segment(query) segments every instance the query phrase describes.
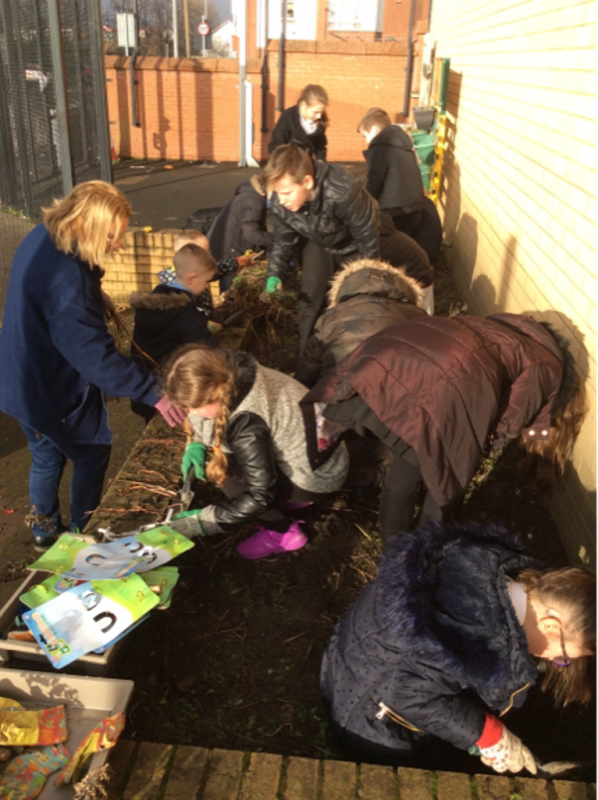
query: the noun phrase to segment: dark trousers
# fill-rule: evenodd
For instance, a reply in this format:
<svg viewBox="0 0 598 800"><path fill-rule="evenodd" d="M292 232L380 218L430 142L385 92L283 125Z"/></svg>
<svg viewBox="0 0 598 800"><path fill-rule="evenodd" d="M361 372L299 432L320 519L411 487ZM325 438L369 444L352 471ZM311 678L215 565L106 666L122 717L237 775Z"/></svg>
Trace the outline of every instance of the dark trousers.
<svg viewBox="0 0 598 800"><path fill-rule="evenodd" d="M265 528L278 533L286 533L294 520L284 508L284 503L303 503L307 504L327 499L328 494L310 492L294 485L284 473L279 472L276 496L277 503L260 514L258 520ZM221 489L230 500L247 491L247 485L241 478L233 475L228 477ZM283 507L278 506L278 502L282 503Z"/></svg>
<svg viewBox="0 0 598 800"><path fill-rule="evenodd" d="M31 512L33 519L33 536L52 537L63 529L60 515L58 495L59 485L67 459L73 462L73 470L70 495L71 509L71 530L83 530L93 512L99 504L112 445L100 445L75 443L65 440L52 439L36 432L33 428L20 423L27 438L32 459L29 484Z"/></svg>
<svg viewBox="0 0 598 800"><path fill-rule="evenodd" d="M337 751L347 760L353 762L392 766L392 767L405 766L429 770L450 770L455 768L455 763L460 754L452 745L434 736L422 736L411 742L405 741L405 748L393 748L369 740L339 726L334 720L330 720L330 731L332 743Z"/></svg>
<svg viewBox="0 0 598 800"><path fill-rule="evenodd" d="M326 305L326 297L333 274L346 262L354 258L356 254L335 254L313 241L307 241L302 256L302 281L301 292L298 305L299 323L300 355L302 355L308 340L312 333L316 321L323 311Z"/></svg>
<svg viewBox="0 0 598 800"><path fill-rule="evenodd" d="M421 210L418 210L407 214L399 214L392 217L395 229L404 233L414 239L422 223L423 215Z"/></svg>
<svg viewBox="0 0 598 800"><path fill-rule="evenodd" d="M414 450L406 445L404 452L400 455L394 454L387 469L380 498L379 531L384 543L387 544L391 537L399 533L408 531L415 527L414 512L420 496L420 488L422 480L419 461ZM457 498L448 505L440 507L430 493L426 489L417 525L421 525L432 520L440 522L448 520L460 507L463 497Z"/></svg>

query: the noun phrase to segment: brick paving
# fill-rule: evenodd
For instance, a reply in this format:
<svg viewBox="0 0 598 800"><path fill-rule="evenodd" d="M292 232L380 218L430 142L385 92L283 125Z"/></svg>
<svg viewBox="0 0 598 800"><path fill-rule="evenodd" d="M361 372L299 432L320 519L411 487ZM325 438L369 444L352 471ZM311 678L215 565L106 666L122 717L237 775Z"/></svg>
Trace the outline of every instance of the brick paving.
<svg viewBox="0 0 598 800"><path fill-rule="evenodd" d="M439 772L351 763L331 760L326 761L261 753L245 753L240 751L120 741L109 759L114 771L108 800L596 800L596 785L571 781L485 775L469 776L461 773Z"/></svg>

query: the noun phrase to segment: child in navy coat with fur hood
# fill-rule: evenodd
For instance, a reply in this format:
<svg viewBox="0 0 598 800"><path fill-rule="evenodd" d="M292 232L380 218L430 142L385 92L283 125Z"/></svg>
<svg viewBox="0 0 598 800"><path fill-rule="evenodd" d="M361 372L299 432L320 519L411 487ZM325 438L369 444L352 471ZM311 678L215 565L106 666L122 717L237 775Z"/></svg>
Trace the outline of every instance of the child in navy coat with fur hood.
<svg viewBox="0 0 598 800"><path fill-rule="evenodd" d="M378 576L363 592L335 628L324 655L321 671L321 690L331 709L333 736L345 759L394 765L424 763L434 769L447 743L481 756L483 762L498 772L538 771L535 758L519 738L507 728L503 717L511 708L521 706L538 677L537 658L546 663L545 687L553 690L557 703L588 702L591 695L591 676L586 664L595 650L595 575L583 568L550 569L527 555L517 538L498 526L429 524L416 531L395 537L382 555Z"/></svg>

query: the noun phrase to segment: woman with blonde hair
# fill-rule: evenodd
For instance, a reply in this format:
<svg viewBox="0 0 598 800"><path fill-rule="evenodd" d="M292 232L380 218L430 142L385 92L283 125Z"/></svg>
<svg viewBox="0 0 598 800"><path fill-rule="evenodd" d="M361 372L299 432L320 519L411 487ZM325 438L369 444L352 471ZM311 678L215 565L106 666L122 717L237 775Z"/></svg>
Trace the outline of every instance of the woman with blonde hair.
<svg viewBox="0 0 598 800"><path fill-rule="evenodd" d="M272 153L279 145L288 144L294 145L307 152L310 157L322 161L326 161L327 151L327 138L325 133L328 122L326 111L329 102L327 92L322 86L315 84L308 84L303 89L298 99L297 104L284 110L279 118L273 131L268 151Z"/></svg>
<svg viewBox="0 0 598 800"><path fill-rule="evenodd" d="M307 543L307 537L289 513L312 503L341 488L348 471L348 456L344 445L340 446L324 467L311 469L307 456L304 425L299 404L306 391L304 386L290 376L262 366L249 354L236 351L216 350L200 345L187 345L175 353L165 372L164 391L174 404L187 410L194 440L188 444L183 461L183 473L193 464L197 478L209 480L222 488L229 500L181 515L169 525L185 535L200 536L233 531L256 519L260 524L258 530L236 547L242 557L254 560L276 554L299 549Z"/></svg>
<svg viewBox="0 0 598 800"><path fill-rule="evenodd" d="M30 513L35 549L44 550L51 546L63 528L57 490L67 459L73 462L71 489L71 530L83 530L100 499L112 441L103 394L129 397L155 406L172 426L182 419L181 412L161 397L157 380L150 372L118 353L103 317L110 300L100 289L107 254L119 249L132 210L124 195L113 186L100 180L79 184L63 199L55 200L50 208L43 209L44 221L25 237L13 259L0 340L0 409L18 420L27 438L32 458L30 477Z"/></svg>

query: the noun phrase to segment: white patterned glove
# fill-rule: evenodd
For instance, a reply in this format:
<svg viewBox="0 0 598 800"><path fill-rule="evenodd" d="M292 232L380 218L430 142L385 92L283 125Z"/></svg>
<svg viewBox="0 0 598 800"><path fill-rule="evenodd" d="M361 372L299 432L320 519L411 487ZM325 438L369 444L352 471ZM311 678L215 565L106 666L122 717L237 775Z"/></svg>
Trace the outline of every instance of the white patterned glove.
<svg viewBox="0 0 598 800"><path fill-rule="evenodd" d="M531 752L522 742L519 738L503 726L501 738L497 743L489 747L480 747L481 761L499 773L508 772L516 773L525 768L534 775L537 773L537 765L534 757Z"/></svg>

